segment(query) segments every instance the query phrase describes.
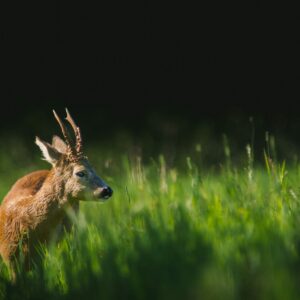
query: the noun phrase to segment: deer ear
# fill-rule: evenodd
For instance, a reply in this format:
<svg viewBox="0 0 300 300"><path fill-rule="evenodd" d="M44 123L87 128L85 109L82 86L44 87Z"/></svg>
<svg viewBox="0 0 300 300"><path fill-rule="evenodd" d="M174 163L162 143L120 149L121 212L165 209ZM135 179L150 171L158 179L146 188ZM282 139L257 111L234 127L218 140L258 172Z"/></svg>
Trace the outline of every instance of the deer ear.
<svg viewBox="0 0 300 300"><path fill-rule="evenodd" d="M43 156L43 159L50 163L50 164L55 165L57 161L58 161L62 154L56 150L53 146L46 142L41 140L39 137L36 137L35 143L37 144L42 152Z"/></svg>
<svg viewBox="0 0 300 300"><path fill-rule="evenodd" d="M52 146L59 152L63 154L65 154L67 151L67 146L65 142L59 137L58 136L54 135L52 139Z"/></svg>

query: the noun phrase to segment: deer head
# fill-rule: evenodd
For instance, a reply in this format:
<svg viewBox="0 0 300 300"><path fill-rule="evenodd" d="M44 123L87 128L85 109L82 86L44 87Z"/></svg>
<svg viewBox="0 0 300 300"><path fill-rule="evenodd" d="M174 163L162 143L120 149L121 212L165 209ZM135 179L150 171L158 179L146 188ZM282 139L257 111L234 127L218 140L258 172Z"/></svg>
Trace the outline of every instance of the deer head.
<svg viewBox="0 0 300 300"><path fill-rule="evenodd" d="M80 129L75 123L68 110L66 108L66 119L74 130L75 141L74 143L66 126L53 109L53 112L55 117L60 126L64 139L63 140L57 136L53 136L52 144L43 141L38 137L36 137L36 143L42 151L43 159L49 162L53 166L52 171L53 175L59 182L65 196L79 200L97 200L104 201L111 197L113 191L96 173L90 164L87 157L83 155L82 148L82 139Z"/></svg>

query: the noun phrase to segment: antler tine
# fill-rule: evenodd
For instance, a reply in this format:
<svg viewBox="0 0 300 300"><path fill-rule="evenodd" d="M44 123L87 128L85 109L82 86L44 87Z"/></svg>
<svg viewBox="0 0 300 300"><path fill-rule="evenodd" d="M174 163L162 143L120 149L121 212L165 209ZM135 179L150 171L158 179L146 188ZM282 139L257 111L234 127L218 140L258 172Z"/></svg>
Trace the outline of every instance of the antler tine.
<svg viewBox="0 0 300 300"><path fill-rule="evenodd" d="M67 108L66 109L66 115L67 113L66 120L69 122L73 129L75 134L76 140L76 151L78 156L82 156L82 139L80 129L76 124L72 117Z"/></svg>
<svg viewBox="0 0 300 300"><path fill-rule="evenodd" d="M68 132L67 129L60 118L57 114L53 108L53 113L56 119L59 124L61 129L67 145L67 154L72 158L74 156L73 151L71 144L71 140Z"/></svg>

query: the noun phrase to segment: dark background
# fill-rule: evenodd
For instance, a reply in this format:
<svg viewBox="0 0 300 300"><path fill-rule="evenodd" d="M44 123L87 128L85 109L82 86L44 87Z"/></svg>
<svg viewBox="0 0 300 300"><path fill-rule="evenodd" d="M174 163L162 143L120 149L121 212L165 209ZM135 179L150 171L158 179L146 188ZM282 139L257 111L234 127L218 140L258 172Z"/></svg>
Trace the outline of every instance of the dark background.
<svg viewBox="0 0 300 300"><path fill-rule="evenodd" d="M243 141L250 136L251 126L249 118L253 116L257 139L262 139L266 130L297 143L299 138L300 123L298 103L300 94L299 89L299 13L293 8L287 13L284 7L276 4L268 5L258 1L243 5L231 2L197 6L189 2L161 1L128 2L124 1L80 2L24 2L7 4L1 10L1 75L0 97L1 103L0 134L13 134L31 137L36 133L41 135L44 130L53 131L55 125L50 110L54 108L62 114L64 107L68 107L90 138L99 138L95 131L107 139L115 135L121 130L127 130L133 135L141 136L146 132L160 136L160 127L165 135L172 134L172 127L184 139L203 127L207 128L217 135L226 134Z"/></svg>

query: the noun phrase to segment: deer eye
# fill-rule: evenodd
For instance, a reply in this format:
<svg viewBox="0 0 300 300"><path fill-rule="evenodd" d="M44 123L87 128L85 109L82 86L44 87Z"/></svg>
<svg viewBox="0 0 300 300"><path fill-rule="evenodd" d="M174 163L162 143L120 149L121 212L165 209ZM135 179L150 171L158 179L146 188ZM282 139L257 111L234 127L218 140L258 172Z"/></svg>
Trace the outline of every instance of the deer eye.
<svg viewBox="0 0 300 300"><path fill-rule="evenodd" d="M85 175L86 174L82 171L78 172L75 174L79 177L84 177Z"/></svg>

